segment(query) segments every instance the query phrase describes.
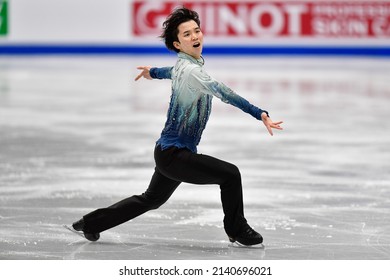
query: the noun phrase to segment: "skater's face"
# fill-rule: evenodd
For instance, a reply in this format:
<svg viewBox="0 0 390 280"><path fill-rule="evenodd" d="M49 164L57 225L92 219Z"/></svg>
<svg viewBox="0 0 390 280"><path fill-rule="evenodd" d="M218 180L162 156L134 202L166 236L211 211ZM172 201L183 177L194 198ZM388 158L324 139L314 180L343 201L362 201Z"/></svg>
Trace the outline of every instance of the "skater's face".
<svg viewBox="0 0 390 280"><path fill-rule="evenodd" d="M185 22L181 23L178 27L178 40L173 43L176 48L185 53L197 59L199 59L201 56L203 45L203 34L199 26L194 20L192 20Z"/></svg>

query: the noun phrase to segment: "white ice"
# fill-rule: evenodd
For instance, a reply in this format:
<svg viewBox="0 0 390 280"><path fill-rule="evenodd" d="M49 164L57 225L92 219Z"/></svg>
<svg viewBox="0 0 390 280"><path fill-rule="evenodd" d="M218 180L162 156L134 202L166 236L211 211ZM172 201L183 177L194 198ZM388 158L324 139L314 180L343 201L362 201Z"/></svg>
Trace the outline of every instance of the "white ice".
<svg viewBox="0 0 390 280"><path fill-rule="evenodd" d="M390 259L390 62L385 58L302 57L206 57L205 67L210 75L229 86L254 104L269 111L273 120L284 120L284 130L271 137L262 124L235 108L214 99L212 114L198 151L235 163L241 170L244 188L245 214L250 224L264 236L264 248L249 250L230 246L222 226L222 213L218 186L198 186L182 184L165 205L118 227L102 233L101 241L90 243L66 231L61 225L71 223L91 210L109 205L130 195L143 193L153 172L153 148L164 124L170 93L170 81L134 81L137 65L165 66L174 64L175 56L62 57L0 57L0 259Z"/></svg>

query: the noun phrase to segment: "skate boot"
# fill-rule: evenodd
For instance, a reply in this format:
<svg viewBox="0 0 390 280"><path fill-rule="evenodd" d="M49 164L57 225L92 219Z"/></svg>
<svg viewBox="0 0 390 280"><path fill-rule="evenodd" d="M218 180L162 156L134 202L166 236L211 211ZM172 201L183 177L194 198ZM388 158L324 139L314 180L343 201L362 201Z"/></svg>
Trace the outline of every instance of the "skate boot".
<svg viewBox="0 0 390 280"><path fill-rule="evenodd" d="M234 237L230 236L229 237L230 242L235 243L242 246L249 246L258 245L262 243L263 241L263 237L257 232L253 229L247 224L246 223Z"/></svg>
<svg viewBox="0 0 390 280"><path fill-rule="evenodd" d="M84 221L85 220L81 219L80 220L72 224L73 229L78 232L82 231L85 238L90 241L96 241L100 238L100 234L98 233L91 233L84 231Z"/></svg>

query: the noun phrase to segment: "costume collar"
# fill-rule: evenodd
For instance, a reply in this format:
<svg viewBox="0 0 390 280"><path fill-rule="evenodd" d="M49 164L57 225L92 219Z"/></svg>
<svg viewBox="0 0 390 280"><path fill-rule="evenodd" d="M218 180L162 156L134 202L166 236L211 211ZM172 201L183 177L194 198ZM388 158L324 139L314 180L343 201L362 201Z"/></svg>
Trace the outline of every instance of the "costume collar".
<svg viewBox="0 0 390 280"><path fill-rule="evenodd" d="M179 52L178 55L179 58L181 58L189 60L194 63L199 64L197 65L203 66L204 64L204 60L202 56L198 59L195 58L183 52Z"/></svg>

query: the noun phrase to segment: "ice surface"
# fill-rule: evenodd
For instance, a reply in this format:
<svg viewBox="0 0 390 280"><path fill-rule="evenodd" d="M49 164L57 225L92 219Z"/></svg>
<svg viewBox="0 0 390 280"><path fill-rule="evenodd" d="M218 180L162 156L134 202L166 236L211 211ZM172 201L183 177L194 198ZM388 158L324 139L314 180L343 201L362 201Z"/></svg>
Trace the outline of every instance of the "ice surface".
<svg viewBox="0 0 390 280"><path fill-rule="evenodd" d="M183 183L165 205L118 227L102 233L99 242L88 242L64 229L61 224L70 224L89 211L112 204L118 200L144 191L153 172L153 148L163 126L170 95L170 81L133 81L138 65L166 66L175 63L175 57L4 57L0 58L0 259L390 259L390 253L390 73L390 63L387 59L344 58L206 57L206 68L209 74L228 85L238 93L263 109L267 109L274 120L283 120L285 130L270 137L261 123L232 107L214 99L213 112L198 151L235 163L241 170L244 186L245 211L248 222L264 236L264 248L250 250L230 246L223 229L218 186L195 186Z"/></svg>

